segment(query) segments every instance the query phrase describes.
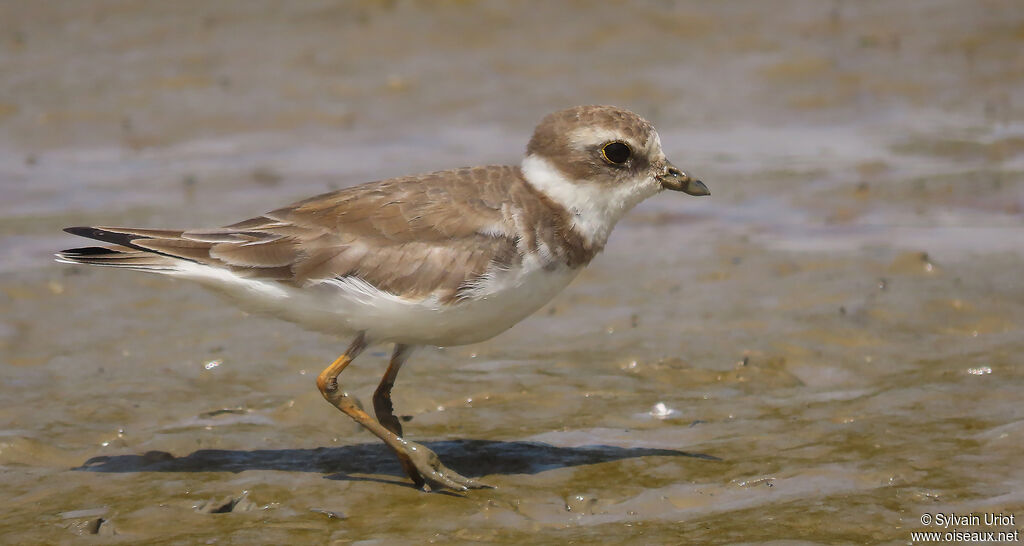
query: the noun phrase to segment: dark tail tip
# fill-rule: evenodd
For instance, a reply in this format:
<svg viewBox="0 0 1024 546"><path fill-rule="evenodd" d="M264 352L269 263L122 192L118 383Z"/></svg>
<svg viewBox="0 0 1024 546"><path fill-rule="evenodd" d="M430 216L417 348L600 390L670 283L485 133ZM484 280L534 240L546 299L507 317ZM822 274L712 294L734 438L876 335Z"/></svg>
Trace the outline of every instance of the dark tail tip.
<svg viewBox="0 0 1024 546"><path fill-rule="evenodd" d="M88 233L90 233L94 228L87 227L83 226L77 226L73 227L67 227L62 230L71 234L85 237L89 237Z"/></svg>
<svg viewBox="0 0 1024 546"><path fill-rule="evenodd" d="M81 248L78 248L63 250L58 253L63 257L68 258L80 258L98 255L108 255L115 251L108 248L98 247L85 247Z"/></svg>
<svg viewBox="0 0 1024 546"><path fill-rule="evenodd" d="M139 236L122 233L118 233L93 227L81 226L63 228L64 231L71 234L104 242L134 248L140 250L147 250L132 244L132 241Z"/></svg>

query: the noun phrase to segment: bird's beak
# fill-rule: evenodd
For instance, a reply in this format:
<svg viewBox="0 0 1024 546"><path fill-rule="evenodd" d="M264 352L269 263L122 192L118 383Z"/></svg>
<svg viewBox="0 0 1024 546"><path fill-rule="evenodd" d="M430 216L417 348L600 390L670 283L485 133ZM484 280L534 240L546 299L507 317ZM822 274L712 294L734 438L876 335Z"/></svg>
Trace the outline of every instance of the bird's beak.
<svg viewBox="0 0 1024 546"><path fill-rule="evenodd" d="M663 173L656 178L661 182L663 188L675 191L681 191L687 194L695 196L703 196L710 195L710 191L706 185L700 180L693 178L670 163L666 162Z"/></svg>

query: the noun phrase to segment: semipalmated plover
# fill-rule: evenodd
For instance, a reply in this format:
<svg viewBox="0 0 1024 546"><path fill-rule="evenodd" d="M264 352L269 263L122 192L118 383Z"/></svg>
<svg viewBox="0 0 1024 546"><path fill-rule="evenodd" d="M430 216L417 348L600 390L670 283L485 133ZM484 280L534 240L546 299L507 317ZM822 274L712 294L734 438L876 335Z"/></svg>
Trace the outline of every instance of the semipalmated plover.
<svg viewBox="0 0 1024 546"><path fill-rule="evenodd" d="M57 254L58 261L147 271L192 280L226 295L245 310L275 315L310 329L355 338L347 350L318 376L317 385L325 399L385 442L395 453L417 488L462 490L487 486L444 467L432 450L403 438L402 428L392 409L391 390L400 368L417 345L453 346L480 342L501 333L544 305L602 250L615 223L636 204L666 188L696 196L709 195L706 185L672 165L663 153L659 136L650 123L630 111L608 106L581 106L547 115L536 128L521 165L473 167L373 182L313 197L257 217L217 229L168 230L107 227L71 227L65 231L114 245L66 250ZM338 375L371 343L394 343L390 363L373 397L375 420L338 384Z"/></svg>

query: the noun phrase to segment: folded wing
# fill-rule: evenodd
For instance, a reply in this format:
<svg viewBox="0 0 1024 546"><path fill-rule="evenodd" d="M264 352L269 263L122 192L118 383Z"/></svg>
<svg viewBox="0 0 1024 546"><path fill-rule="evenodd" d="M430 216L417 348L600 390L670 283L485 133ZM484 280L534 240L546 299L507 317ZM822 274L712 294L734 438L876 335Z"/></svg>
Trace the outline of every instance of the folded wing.
<svg viewBox="0 0 1024 546"><path fill-rule="evenodd" d="M457 298L460 292L494 267L510 267L520 259L512 225L506 225L502 211L503 186L513 174L503 167L484 167L381 181L314 197L251 219L221 228L182 231L108 227L73 227L65 231L117 246L73 249L57 254L60 261L171 273L180 259L229 270L238 275L303 286L354 276L380 289L409 299L435 296L445 301Z"/></svg>

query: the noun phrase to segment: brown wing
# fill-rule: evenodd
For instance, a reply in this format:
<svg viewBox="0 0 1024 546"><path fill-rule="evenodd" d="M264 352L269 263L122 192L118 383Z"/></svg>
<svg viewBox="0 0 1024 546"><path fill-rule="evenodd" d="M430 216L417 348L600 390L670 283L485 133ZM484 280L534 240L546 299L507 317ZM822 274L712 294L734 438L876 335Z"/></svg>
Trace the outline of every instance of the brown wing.
<svg viewBox="0 0 1024 546"><path fill-rule="evenodd" d="M220 229L179 231L120 228L69 228L70 232L135 249L231 269L238 273L302 286L341 277L355 276L381 289L405 297L424 297L433 293L446 300L457 297L459 290L483 274L494 264L506 267L520 259L512 226L505 222L501 207L512 187L521 183L517 169L510 167L482 167L381 181L317 196Z"/></svg>

